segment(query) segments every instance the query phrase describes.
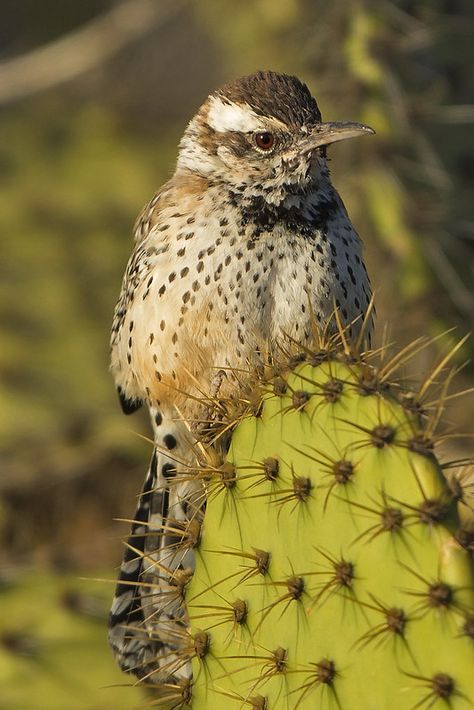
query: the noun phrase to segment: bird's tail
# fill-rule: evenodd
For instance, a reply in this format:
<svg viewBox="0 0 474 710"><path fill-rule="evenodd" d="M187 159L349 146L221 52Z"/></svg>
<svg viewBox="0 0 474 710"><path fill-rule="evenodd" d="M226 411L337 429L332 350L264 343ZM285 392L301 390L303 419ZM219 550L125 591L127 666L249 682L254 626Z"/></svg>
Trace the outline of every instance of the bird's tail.
<svg viewBox="0 0 474 710"><path fill-rule="evenodd" d="M197 541L202 514L203 498L201 481L192 476L193 457L193 442L190 433L182 421L178 421L174 412L151 410L156 444L132 525L120 571L109 619L109 641L116 659L122 670L156 683L175 682L191 678L191 665L183 650L189 643L186 634L187 619L182 601L182 592L185 584L194 571L194 555L193 544Z"/></svg>

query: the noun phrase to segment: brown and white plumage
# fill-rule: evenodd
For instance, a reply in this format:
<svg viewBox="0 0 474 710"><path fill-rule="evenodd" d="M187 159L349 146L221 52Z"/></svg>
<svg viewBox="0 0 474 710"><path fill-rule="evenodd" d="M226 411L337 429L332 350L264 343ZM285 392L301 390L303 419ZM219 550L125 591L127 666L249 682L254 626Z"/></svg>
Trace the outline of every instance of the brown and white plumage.
<svg viewBox="0 0 474 710"><path fill-rule="evenodd" d="M371 131L359 124L322 123L319 109L309 90L294 77L268 72L260 72L227 85L209 97L187 127L182 140L175 174L144 209L136 224L134 250L129 261L113 323L110 365L126 412L145 402L151 411L157 447L137 514L138 533L122 569L123 582L148 580L157 574L151 556L151 536L142 534L139 546L134 543L144 531L157 533L156 543L164 539L162 527L169 518L188 519L199 514L199 486L190 479L186 466L192 464L193 423L201 416L193 394L214 390L217 371L244 368L258 360L260 352L272 352L284 334L304 343L311 338L313 317L323 323L337 305L345 322L357 333L369 304L371 293L360 241L330 180L326 159L327 144ZM111 620L111 641L121 666L140 675L154 671L157 679L189 673L189 668L173 662L173 642L165 625L178 614L178 626L185 623L181 611L163 610L158 592L153 606L138 589L122 584L118 588ZM192 568L192 555L167 559L160 583L167 585L175 567ZM219 380L219 394L226 393L226 377ZM170 475L183 483L169 486Z"/></svg>

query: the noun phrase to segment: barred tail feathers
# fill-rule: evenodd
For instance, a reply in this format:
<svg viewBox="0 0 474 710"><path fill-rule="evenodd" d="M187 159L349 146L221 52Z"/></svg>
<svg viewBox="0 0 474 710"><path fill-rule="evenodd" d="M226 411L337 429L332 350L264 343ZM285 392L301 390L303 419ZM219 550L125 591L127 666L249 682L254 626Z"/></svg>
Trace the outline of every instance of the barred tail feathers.
<svg viewBox="0 0 474 710"><path fill-rule="evenodd" d="M189 521L200 517L199 507L202 497L200 482L192 479L192 444L189 433L184 424L169 416L165 417L163 411L151 410L156 446L139 500L120 571L109 620L109 641L119 667L124 671L156 683L172 682L192 676L190 664L179 652L186 640L186 618L177 581L179 571L183 580L194 571L194 550L183 538L182 530Z"/></svg>

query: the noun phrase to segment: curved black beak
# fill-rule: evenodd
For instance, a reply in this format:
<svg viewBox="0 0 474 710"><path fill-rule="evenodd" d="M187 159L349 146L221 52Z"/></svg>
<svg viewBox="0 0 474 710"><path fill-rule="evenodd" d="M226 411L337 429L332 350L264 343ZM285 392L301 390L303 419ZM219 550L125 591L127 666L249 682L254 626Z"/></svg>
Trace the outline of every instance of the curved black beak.
<svg viewBox="0 0 474 710"><path fill-rule="evenodd" d="M352 138L358 137L362 135L371 135L375 133L373 129L366 125L355 122L322 122L315 126L305 140L305 146L309 150L322 146L326 146L332 143Z"/></svg>

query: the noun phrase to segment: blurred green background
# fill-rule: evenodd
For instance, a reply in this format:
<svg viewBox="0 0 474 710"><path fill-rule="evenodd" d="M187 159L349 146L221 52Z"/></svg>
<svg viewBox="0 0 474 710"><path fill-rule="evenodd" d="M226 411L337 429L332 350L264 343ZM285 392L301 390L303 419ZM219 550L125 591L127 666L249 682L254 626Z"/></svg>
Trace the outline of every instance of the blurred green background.
<svg viewBox="0 0 474 710"><path fill-rule="evenodd" d="M124 0L87 0L65 3L61 0L3 0L0 33L0 315L0 430L2 471L0 479L0 708L24 710L135 708L147 700L139 690L112 687L130 682L116 671L106 644L105 620L114 585L93 578L113 579L121 554L120 539L127 529L113 518L131 517L150 453L146 416L122 417L108 370L108 328L132 242L131 229L137 212L173 171L177 144L186 124L207 94L228 79L260 68L295 73L310 85L326 120L361 120L376 129L377 137L339 145L331 151L333 178L365 243L369 269L377 296L379 342L386 325L400 347L421 334L434 336L456 327L415 360L421 376L438 351L471 330L474 316L474 145L472 139L474 84L473 60L474 12L473 0L277 0ZM451 426L472 434L473 400L453 399L447 415ZM471 455L473 444L467 437L448 451L452 459ZM457 378L457 390L472 384L473 366L468 364ZM458 355L459 366L473 355L472 341Z"/></svg>

